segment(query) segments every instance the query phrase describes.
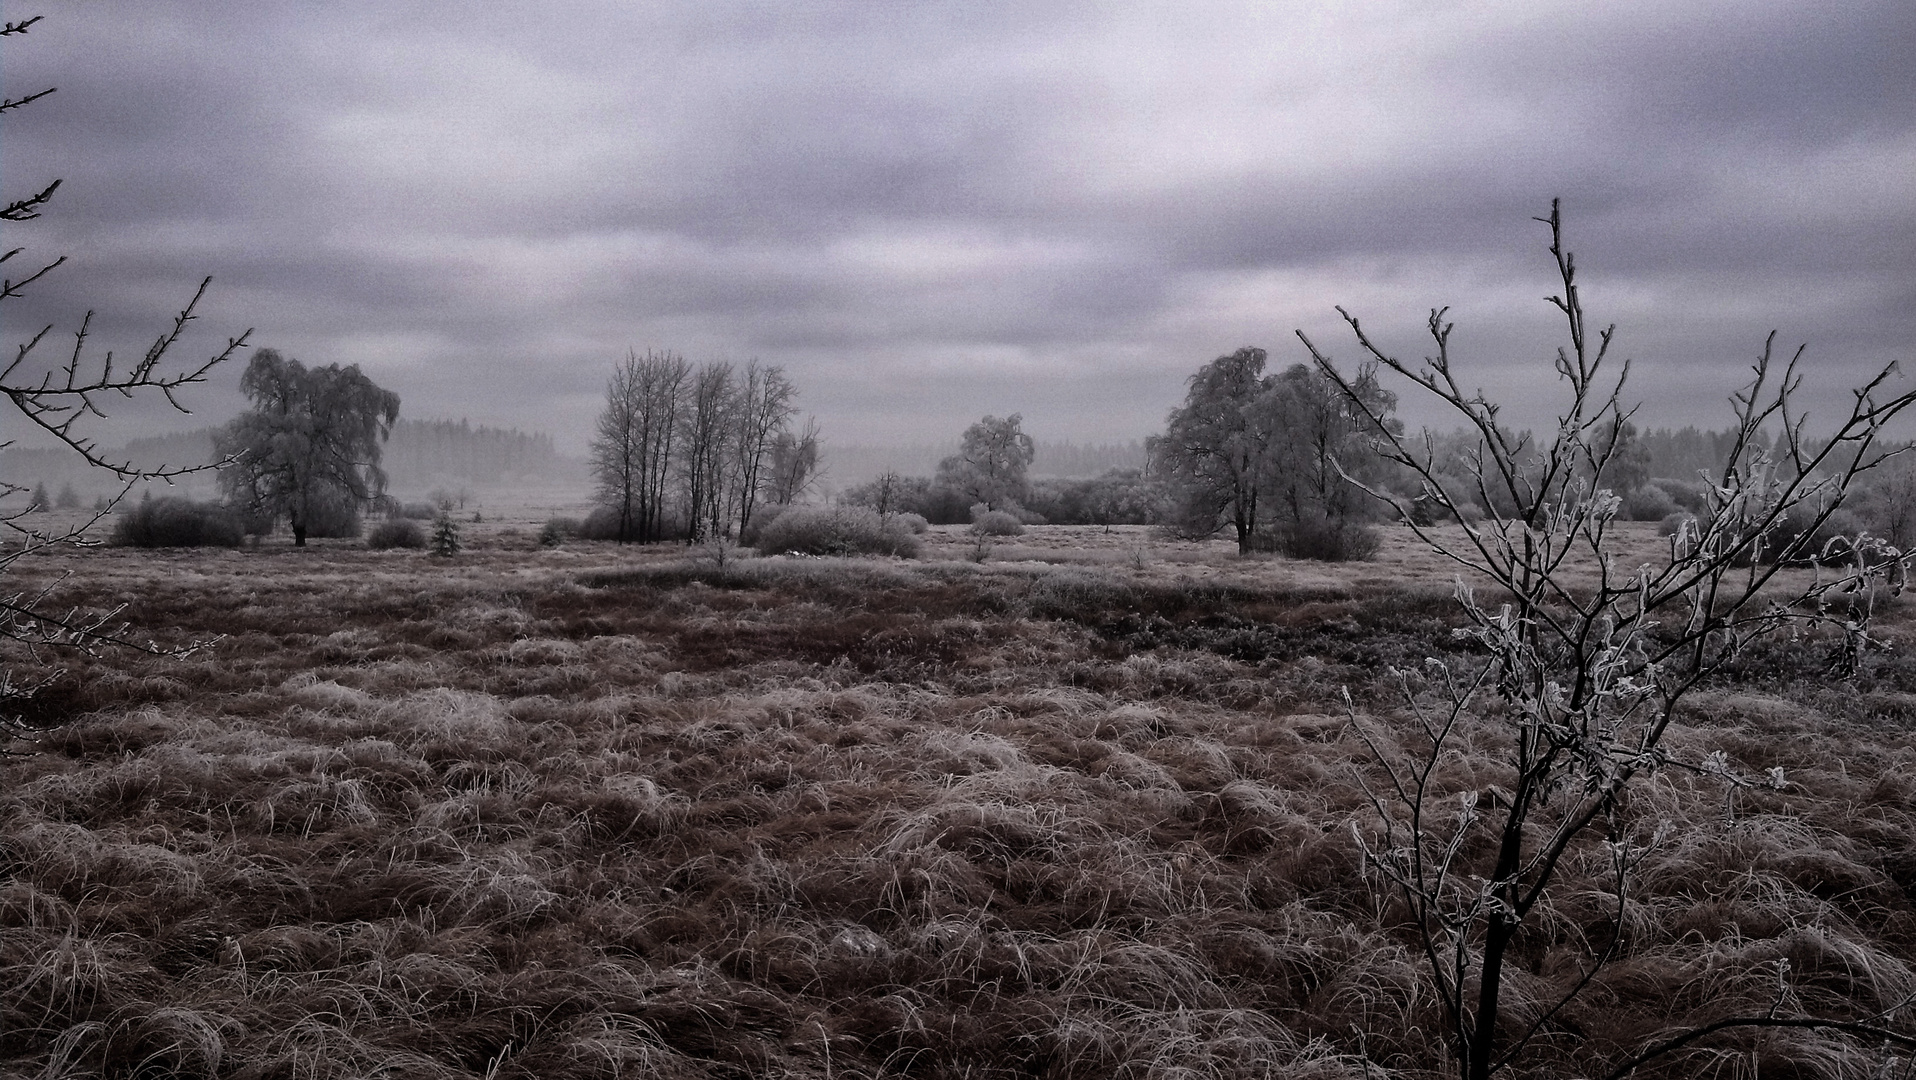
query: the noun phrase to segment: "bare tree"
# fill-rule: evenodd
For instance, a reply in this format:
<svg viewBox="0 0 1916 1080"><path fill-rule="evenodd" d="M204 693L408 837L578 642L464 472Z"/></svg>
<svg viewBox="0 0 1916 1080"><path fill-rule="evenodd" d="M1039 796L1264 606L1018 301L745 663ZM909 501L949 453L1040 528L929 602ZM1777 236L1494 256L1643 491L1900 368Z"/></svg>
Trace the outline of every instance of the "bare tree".
<svg viewBox="0 0 1916 1080"><path fill-rule="evenodd" d="M895 469L887 469L872 482L873 494L873 508L883 517L887 517L896 510L902 479Z"/></svg>
<svg viewBox="0 0 1916 1080"><path fill-rule="evenodd" d="M1904 453L1876 473L1862 494L1867 523L1891 545L1898 549L1916 548L1916 454Z"/></svg>
<svg viewBox="0 0 1916 1080"><path fill-rule="evenodd" d="M756 360L748 363L737 384L738 401L733 413L736 429L730 441L735 459L732 470L734 493L731 499L739 535L745 535L757 504L768 485L765 473L777 437L786 430L795 411L796 388L791 384L780 367L761 367Z"/></svg>
<svg viewBox="0 0 1916 1080"><path fill-rule="evenodd" d="M618 540L650 542L663 536L683 388L691 370L687 362L675 353L650 351L642 359L632 352L616 367L608 386L606 407L599 418L590 456L600 503L616 513Z"/></svg>
<svg viewBox="0 0 1916 1080"><path fill-rule="evenodd" d="M629 352L626 360L615 367L606 392L606 405L597 420L595 438L590 448L591 465L598 488L598 499L602 505L610 508L616 516L616 538L622 543L636 536L642 496L642 449L638 426L637 358Z"/></svg>
<svg viewBox="0 0 1916 1080"><path fill-rule="evenodd" d="M1758 639L1821 629L1833 643L1832 671L1847 672L1870 644L1871 599L1880 587L1901 588L1902 565L1871 560L1866 536L1812 551L1795 538L1815 535L1859 478L1885 460L1884 426L1916 401L1916 393L1887 394L1888 367L1855 391L1852 409L1825 438L1811 441L1794 407L1800 353L1780 364L1767 341L1748 382L1732 396L1736 437L1702 514L1670 540L1668 560L1631 569L1618 564L1612 527L1620 500L1603 483L1633 411L1622 400L1628 366L1609 361L1614 327L1590 333L1555 203L1546 222L1563 293L1550 299L1567 321L1569 340L1555 362L1569 398L1550 441L1534 443L1499 426L1497 405L1462 388L1452 367L1444 309L1427 320L1436 355L1418 366L1399 361L1373 343L1353 316L1339 308L1367 359L1431 392L1482 441L1467 478L1490 515L1454 534L1404 520L1418 538L1464 571L1457 590L1471 639L1489 655L1486 663L1466 670L1432 660L1425 692L1406 674L1410 752L1386 751L1393 738L1352 710L1352 722L1375 752L1383 784L1372 791L1376 828L1360 835L1369 868L1404 906L1446 1017L1458 1076L1480 1080L1515 1064L1569 1004L1600 978L1622 931L1584 957L1580 969L1553 978L1553 996L1509 1011L1503 997L1521 938L1549 913L1558 871L1573 857L1608 861L1618 929L1625 925L1633 872L1660 838L1656 826L1634 819L1625 797L1633 785L1661 769L1688 768L1739 783L1785 783L1778 770L1757 781L1735 775L1724 756L1681 761L1663 745L1684 697ZM1879 1002L1858 979L1851 1016L1815 1017L1791 1011L1789 995L1745 1013L1717 1002L1670 1003L1673 1026L1666 1035L1596 1072L1619 1077L1658 1057L1707 1047L1724 1032L1755 1027L1820 1028L1916 1046L1902 1001ZM1385 456L1420 479L1425 497L1455 516L1459 495L1440 474L1430 440L1400 435L1299 331L1318 365L1373 422L1371 431ZM1438 767L1480 722L1504 726L1509 749L1486 761L1478 741L1472 766L1480 790L1445 790ZM1785 559L1830 560L1840 554L1845 564L1809 578L1780 576ZM1759 433L1766 423L1781 429L1774 450ZM1492 599L1481 603L1472 582L1489 588Z"/></svg>
<svg viewBox="0 0 1916 1080"><path fill-rule="evenodd" d="M785 431L774 437L770 455L770 472L767 496L772 505L782 506L791 504L806 493L816 476L820 454L819 447L819 427L815 419L809 419L799 432Z"/></svg>
<svg viewBox="0 0 1916 1080"><path fill-rule="evenodd" d="M121 488L85 521L59 529L40 529L24 524L22 511L0 512L0 578L13 570L22 558L58 546L91 544L86 533L139 482L173 478L212 467L206 463L150 468L110 459L79 425L85 417L105 418L101 403L114 397L159 397L183 414L189 411L177 395L184 388L205 381L210 371L242 347L251 331L239 335L207 360L177 369L167 367L167 355L183 335L211 281L207 279L138 361L117 370L111 351L96 361L86 354L92 312L83 317L66 358L43 368L36 364L37 351L53 331L46 325L17 347L0 373L0 392L27 423L120 481ZM107 648L128 648L160 655L184 656L204 645L162 646L136 633L119 618L122 610L94 611L53 608L48 604L58 582L32 590L0 590L0 637L23 646L36 655L45 649L93 654ZM64 674L44 664L36 674L17 682L11 669L0 672L0 728L15 727L17 705ZM37 218L61 184L57 178L38 191L0 206L0 220L19 223ZM12 300L67 260L62 255L16 278L0 279L0 302ZM0 102L0 114L9 113L55 92L50 88ZM0 24L0 38L25 34L40 16ZM0 478L0 500L23 493L28 488ZM17 246L0 253L0 264L9 263L25 250ZM14 443L0 440L0 451Z"/></svg>
<svg viewBox="0 0 1916 1080"><path fill-rule="evenodd" d="M695 371L682 405L680 424L684 434L684 452L680 460L682 503L687 517L687 543L722 538L725 532L727 479L733 460L729 444L735 432L733 417L737 405L732 364L720 361L706 362Z"/></svg>

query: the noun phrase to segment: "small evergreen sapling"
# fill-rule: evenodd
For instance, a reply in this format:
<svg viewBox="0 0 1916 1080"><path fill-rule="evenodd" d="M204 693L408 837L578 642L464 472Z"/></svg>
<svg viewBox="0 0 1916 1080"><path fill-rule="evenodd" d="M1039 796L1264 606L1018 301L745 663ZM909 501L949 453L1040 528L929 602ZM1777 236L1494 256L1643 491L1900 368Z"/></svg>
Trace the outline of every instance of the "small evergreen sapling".
<svg viewBox="0 0 1916 1080"><path fill-rule="evenodd" d="M436 556L449 557L457 554L463 547L459 523L447 512L442 512L435 519L429 546L431 553Z"/></svg>

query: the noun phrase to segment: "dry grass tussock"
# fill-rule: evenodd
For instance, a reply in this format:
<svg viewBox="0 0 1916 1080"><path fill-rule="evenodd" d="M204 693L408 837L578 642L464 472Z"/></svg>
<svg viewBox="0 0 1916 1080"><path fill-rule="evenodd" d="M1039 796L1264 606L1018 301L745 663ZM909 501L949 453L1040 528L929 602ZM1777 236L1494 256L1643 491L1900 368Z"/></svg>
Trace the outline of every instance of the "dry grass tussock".
<svg viewBox="0 0 1916 1080"><path fill-rule="evenodd" d="M63 594L184 636L227 635L189 662L81 661L47 697L37 752L0 761L0 1074L30 1076L418 1076L1427 1077L1446 1068L1437 1003L1404 913L1363 875L1354 831L1373 828L1359 776L1382 776L1337 704L1347 686L1380 746L1415 750L1390 670L1458 650L1445 573L1396 541L1364 568L1237 559L1132 533L1036 528L980 565L934 529L923 560L705 559L579 543L559 552L481 541L457 560L324 546L308 553L91 551L34 569L81 571ZM1594 953L1613 946L1618 960L1544 1026L1532 1075L1579 1075L1663 1030L1787 1000L1832 1015L1861 1016L1916 992L1915 666L1887 653L1840 693L1825 686L1815 645L1798 643L1700 696L1672 749L1786 775L1781 790L1744 789L1676 768L1643 785L1614 829L1640 843L1669 823L1620 917L1603 845L1579 848L1509 990L1513 1024L1544 1014ZM1830 1032L1724 1035L1641 1076L1877 1076L1885 1053ZM1493 792L1502 779L1484 756L1463 751L1441 765L1446 792ZM1504 736L1494 715L1472 718L1462 746L1493 749Z"/></svg>

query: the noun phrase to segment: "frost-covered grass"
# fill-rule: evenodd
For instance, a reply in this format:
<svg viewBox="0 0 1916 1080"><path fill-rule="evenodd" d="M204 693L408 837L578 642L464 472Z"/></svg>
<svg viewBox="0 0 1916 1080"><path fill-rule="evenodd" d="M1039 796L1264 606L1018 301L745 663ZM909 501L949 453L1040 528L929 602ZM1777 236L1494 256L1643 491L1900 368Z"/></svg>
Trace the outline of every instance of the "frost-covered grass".
<svg viewBox="0 0 1916 1080"><path fill-rule="evenodd" d="M703 557L485 533L454 561L337 546L233 552L90 551L34 564L31 575L77 570L63 597L111 606L170 636L227 635L190 662L78 661L35 714L50 726L29 753L0 762L0 1075L424 1076L1424 1077L1445 1071L1436 999L1402 912L1365 880L1353 831L1371 828L1359 776L1381 777L1340 711L1344 686L1388 748L1403 719L1389 671L1456 648L1446 574L1393 535L1379 561L1354 568L1240 559L1147 535L1035 527L980 566L933 529L923 561ZM1514 1020L1541 1009L1614 937L1619 959L1551 1023L1531 1075L1578 1075L1669 1022L1771 1006L1785 959L1795 1000L1813 1011L1863 1013L1916 989L1915 667L1879 657L1856 685L1826 687L1813 641L1750 656L1742 681L1709 688L1671 742L1683 754L1723 748L1739 769L1785 769L1783 791L1727 790L1719 780L1670 769L1639 790L1623 824L1674 823L1619 927L1601 846L1580 850L1505 996ZM1881 1048L1834 1034L1794 1031L1723 1039L1641 1075L1873 1075ZM1446 760L1439 781L1456 792L1495 790L1489 753ZM1468 744L1491 752L1503 736L1491 716L1473 721Z"/></svg>

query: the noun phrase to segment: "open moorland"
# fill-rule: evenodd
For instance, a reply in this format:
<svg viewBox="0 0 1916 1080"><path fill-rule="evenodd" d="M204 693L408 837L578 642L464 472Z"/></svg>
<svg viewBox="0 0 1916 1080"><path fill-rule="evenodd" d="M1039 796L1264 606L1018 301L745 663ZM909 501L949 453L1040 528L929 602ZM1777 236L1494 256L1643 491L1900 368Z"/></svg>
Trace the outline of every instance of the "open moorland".
<svg viewBox="0 0 1916 1080"><path fill-rule="evenodd" d="M17 565L20 588L70 572L62 602L113 608L166 643L219 638L186 662L122 653L79 659L34 703L41 736L0 763L0 1074L13 1076L450 1077L1424 1077L1446 1073L1442 1019L1405 913L1366 872L1358 840L1375 828L1362 780L1382 775L1343 701L1390 752L1407 728L1400 679L1432 657L1470 664L1447 567L1393 528L1377 561L1333 566L1233 555L1225 544L1169 543L1141 529L1038 527L983 552L960 530L933 530L920 560L792 558L581 543L541 550L533 511L467 526L468 550L451 559L331 541L232 551L66 550ZM1878 653L1847 683L1825 677L1826 644L1809 639L1757 650L1696 696L1665 747L1695 761L1721 749L1737 771L1784 770L1776 791L1670 767L1635 787L1621 827L1670 822L1619 925L1601 844L1575 852L1505 991L1515 1023L1579 979L1586 957L1614 944L1614 960L1544 1028L1520 1075L1592 1075L1670 1025L1773 1008L1862 1016L1916 992L1916 665L1906 651ZM1787 1028L1725 1032L1639 1076L1903 1076L1898 1052L1835 1031ZM1489 709L1438 774L1447 791L1495 791L1502 733ZM1911 640L1916 616L1894 601L1880 615L1886 637ZM1654 526L1632 526L1629 558L1656 559Z"/></svg>

